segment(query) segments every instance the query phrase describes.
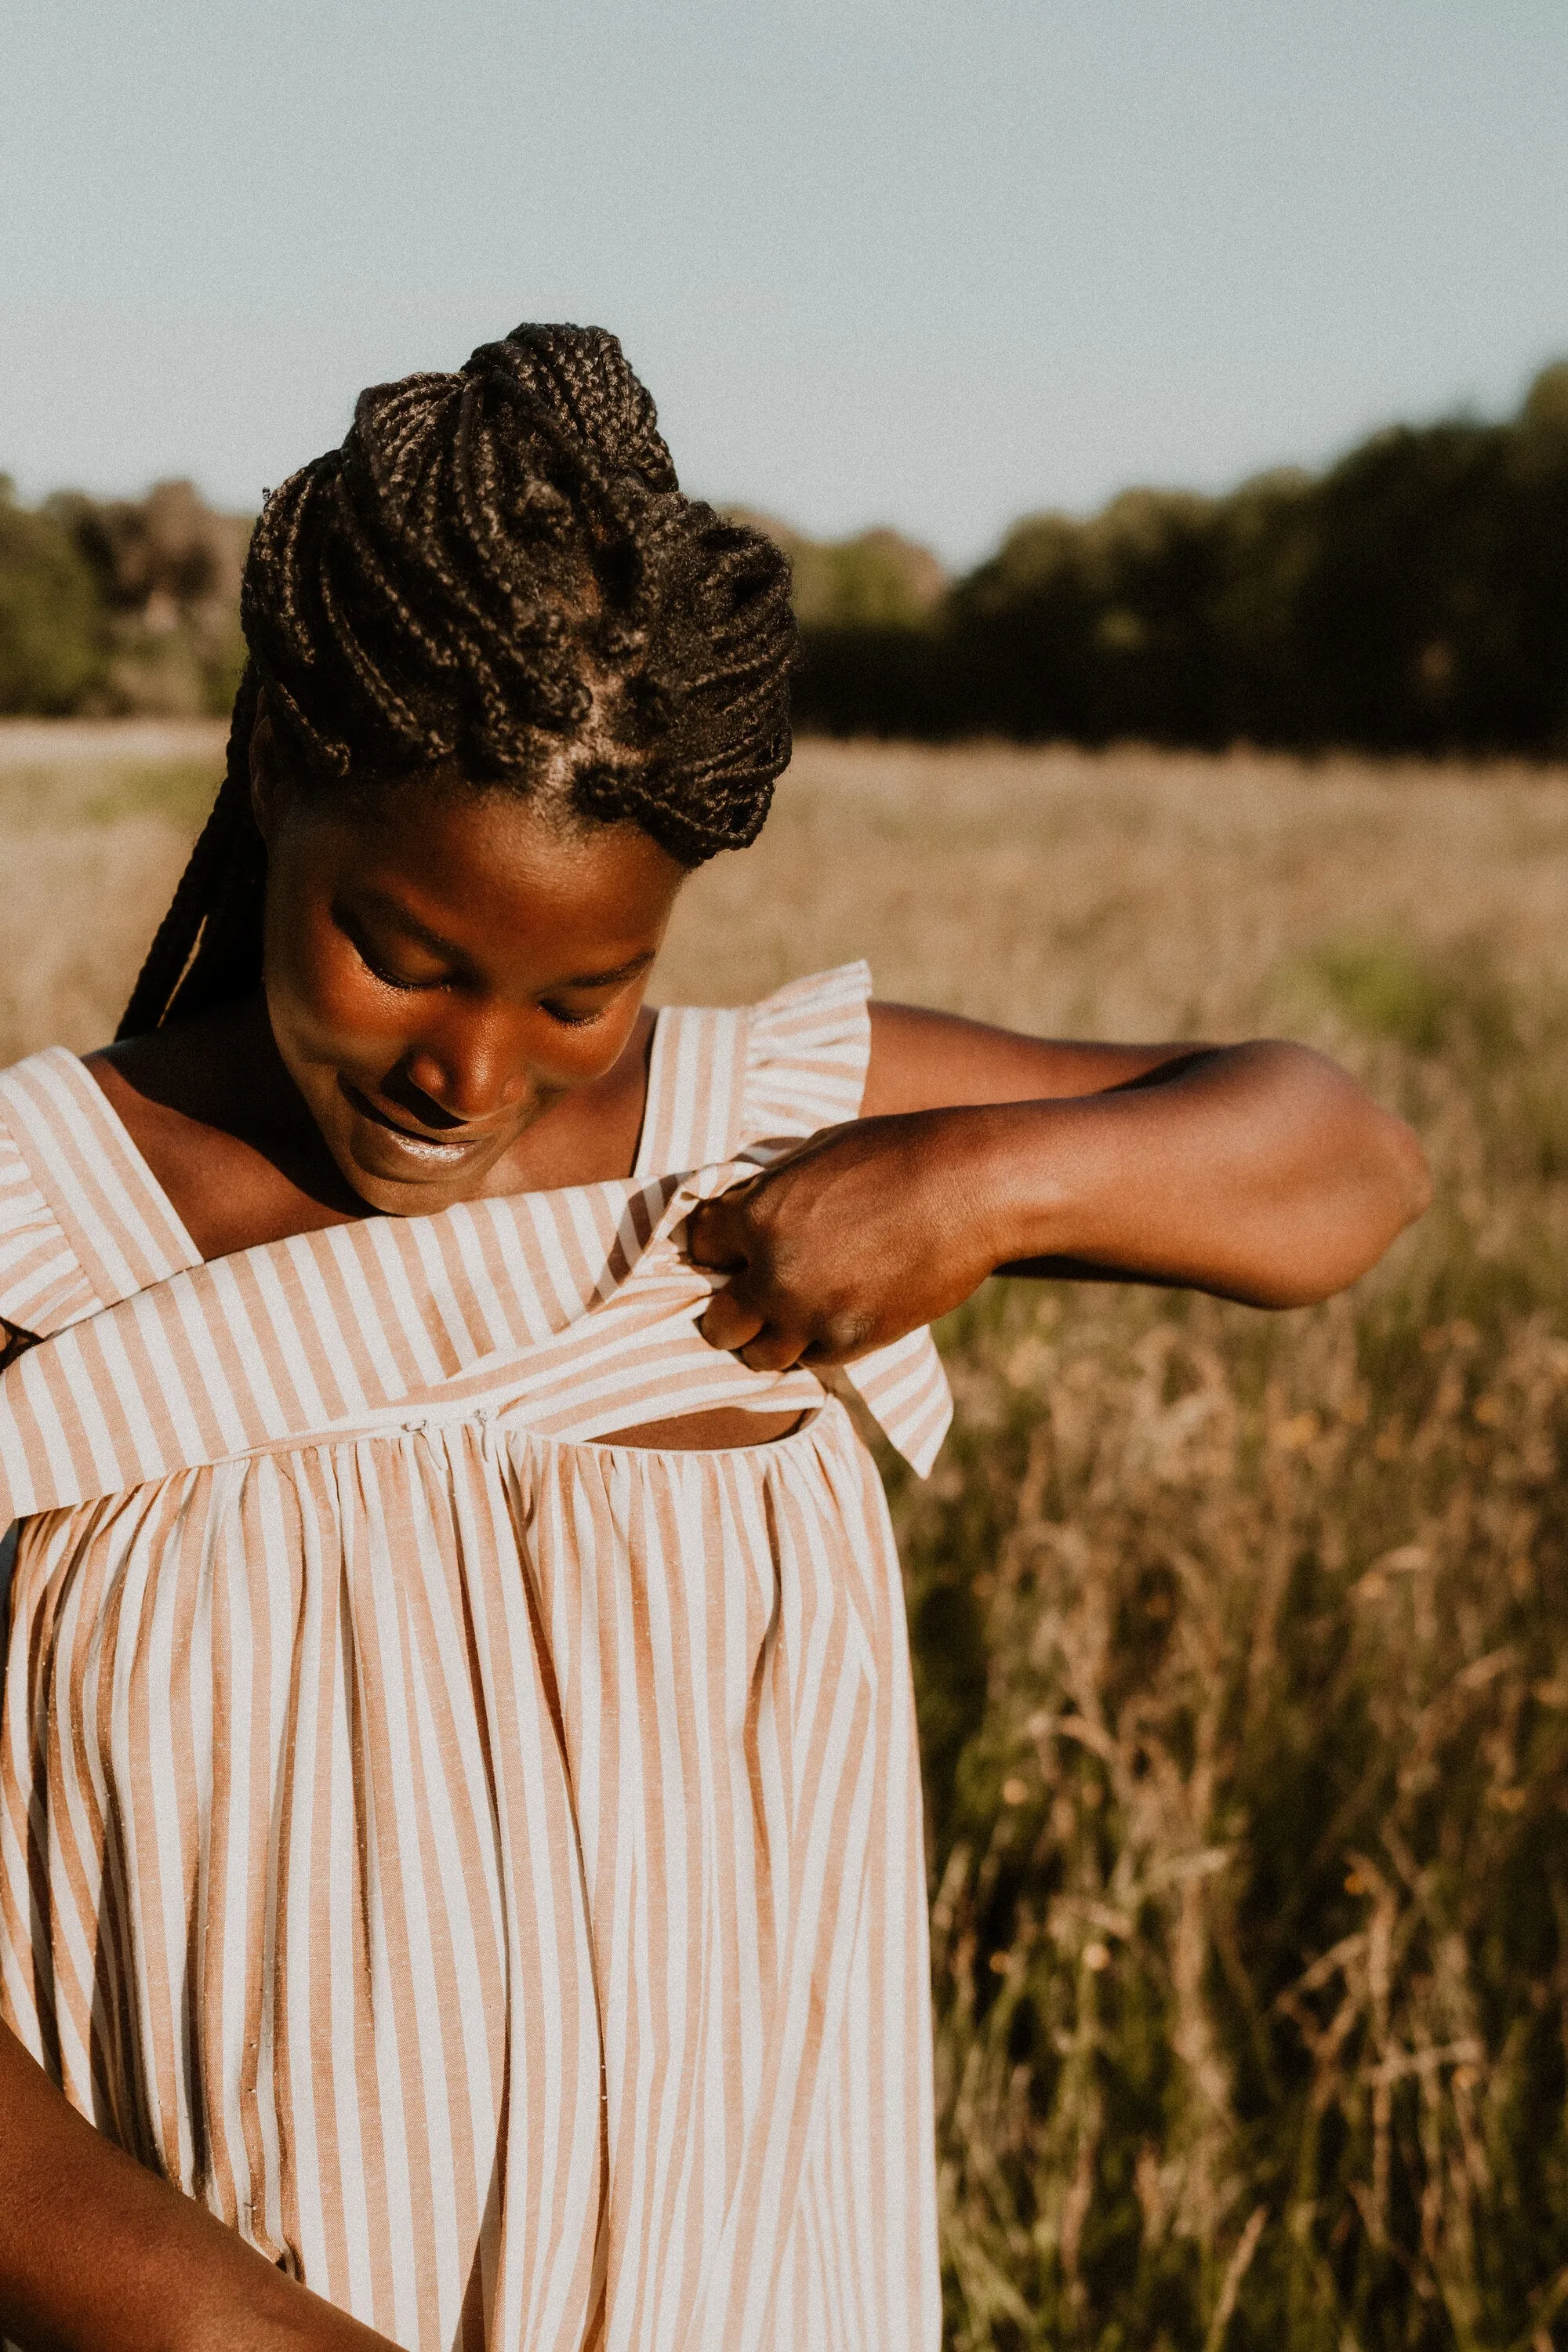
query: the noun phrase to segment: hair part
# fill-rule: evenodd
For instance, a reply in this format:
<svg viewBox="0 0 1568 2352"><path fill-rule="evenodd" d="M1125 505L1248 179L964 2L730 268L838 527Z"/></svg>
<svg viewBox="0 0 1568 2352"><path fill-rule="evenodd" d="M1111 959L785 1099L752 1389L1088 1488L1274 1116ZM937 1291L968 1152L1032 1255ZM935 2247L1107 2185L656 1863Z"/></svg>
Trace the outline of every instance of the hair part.
<svg viewBox="0 0 1568 2352"><path fill-rule="evenodd" d="M234 708L225 780L121 1022L122 1038L247 992L259 982L267 859L250 802L250 744L263 700L284 762L304 789L364 798L437 765L482 787L510 789L586 823L634 822L689 866L756 838L790 750L788 685L795 642L787 561L769 540L681 494L651 397L605 330L528 325L479 349L458 374L420 373L363 392L344 444L305 466L267 499L247 557L240 611L249 657Z"/></svg>

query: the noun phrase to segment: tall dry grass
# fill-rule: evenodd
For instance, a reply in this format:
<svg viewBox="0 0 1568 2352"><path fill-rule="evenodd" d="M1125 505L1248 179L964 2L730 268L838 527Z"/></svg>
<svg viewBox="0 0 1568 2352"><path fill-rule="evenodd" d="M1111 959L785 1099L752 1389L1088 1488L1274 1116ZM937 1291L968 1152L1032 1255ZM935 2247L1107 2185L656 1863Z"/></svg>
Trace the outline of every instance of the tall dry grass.
<svg viewBox="0 0 1568 2352"><path fill-rule="evenodd" d="M111 1036L141 956L167 900L222 769L224 730L212 725L145 722L112 727L89 722L0 721L0 1067L47 1041L84 1051Z"/></svg>
<svg viewBox="0 0 1568 2352"><path fill-rule="evenodd" d="M1029 2347L1539 2352L1568 2333L1568 1568L1563 1446L1568 1416L1568 779L1122 754L917 753L806 745L759 850L699 876L679 913L662 980L667 996L734 1000L843 955L868 953L882 990L1051 1031L1160 1036L1281 1030L1333 1049L1422 1129L1439 1178L1434 1213L1351 1298L1293 1317L1117 1289L992 1286L944 1330L960 1420L926 1487L889 1471L908 1570L931 1835L942 2185L950 2343L966 2352ZM83 785L82 748L16 803L0 738L0 839L8 875L7 1049L106 1031L189 827L193 772Z"/></svg>

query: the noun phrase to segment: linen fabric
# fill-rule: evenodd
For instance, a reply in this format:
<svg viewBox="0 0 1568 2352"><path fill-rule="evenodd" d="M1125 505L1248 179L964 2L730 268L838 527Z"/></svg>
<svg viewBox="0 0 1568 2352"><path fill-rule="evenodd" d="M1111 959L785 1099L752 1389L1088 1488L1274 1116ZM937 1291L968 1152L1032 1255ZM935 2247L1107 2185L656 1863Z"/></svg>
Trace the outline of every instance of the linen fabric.
<svg viewBox="0 0 1568 2352"><path fill-rule="evenodd" d="M0 2012L83 2114L292 2273L413 2352L458 2346L518 2351L935 2352L940 2339L922 1836L901 1586L880 1482L843 1405L811 1370L759 1375L702 1342L694 1325L716 1282L679 1254L689 1210L858 1108L868 1055L868 972L852 965L737 1011L659 1013L637 1168L625 1182L464 1204L426 1219L367 1219L206 1265L84 1066L52 1051L0 1074L0 1318L39 1338L0 1380L0 1525L19 1518L0 1723ZM929 1468L952 1407L928 1333L850 1368L866 1402L918 1469ZM804 1411L786 1440L709 1454L604 1443L616 1429L708 1404Z"/></svg>

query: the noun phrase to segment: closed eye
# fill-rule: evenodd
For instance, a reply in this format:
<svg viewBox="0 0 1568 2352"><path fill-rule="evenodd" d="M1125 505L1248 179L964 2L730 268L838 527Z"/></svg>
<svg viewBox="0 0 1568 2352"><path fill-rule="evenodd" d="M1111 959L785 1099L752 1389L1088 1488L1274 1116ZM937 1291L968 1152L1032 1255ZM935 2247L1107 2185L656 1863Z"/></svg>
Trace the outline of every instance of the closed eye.
<svg viewBox="0 0 1568 2352"><path fill-rule="evenodd" d="M340 929L349 940L359 960L367 971L382 984L401 992L413 992L440 987L446 984L446 975L412 978L390 969L379 960L361 933L356 923L338 910L334 910L334 917Z"/></svg>
<svg viewBox="0 0 1568 2352"><path fill-rule="evenodd" d="M355 941L356 950L362 962L374 977L384 985L402 992L416 992L445 986L445 978L413 979L392 972L376 961L361 944Z"/></svg>
<svg viewBox="0 0 1568 2352"><path fill-rule="evenodd" d="M592 1025L602 1019L606 1009L603 1007L584 1013L574 1011L558 1003L545 1001L541 1003L541 1009L559 1025L574 1029Z"/></svg>

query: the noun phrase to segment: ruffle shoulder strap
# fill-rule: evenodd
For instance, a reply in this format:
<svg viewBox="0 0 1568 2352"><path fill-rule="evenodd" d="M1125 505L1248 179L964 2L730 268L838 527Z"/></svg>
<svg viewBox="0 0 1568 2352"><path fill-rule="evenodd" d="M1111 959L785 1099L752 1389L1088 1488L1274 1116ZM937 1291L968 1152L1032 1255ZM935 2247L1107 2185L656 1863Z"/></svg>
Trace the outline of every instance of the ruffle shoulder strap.
<svg viewBox="0 0 1568 2352"><path fill-rule="evenodd" d="M198 1262L193 1243L121 1120L78 1055L50 1047L0 1072L0 1320L38 1338L47 1337Z"/></svg>
<svg viewBox="0 0 1568 2352"><path fill-rule="evenodd" d="M790 983L754 1005L732 1009L671 1007L660 1012L655 1035L637 1173L644 1179L714 1165L754 1144L798 1139L858 1115L869 1058L869 969L862 961Z"/></svg>
<svg viewBox="0 0 1568 2352"><path fill-rule="evenodd" d="M790 983L753 1006L731 1010L681 1008L661 1012L656 1034L637 1172L646 1179L668 1171L698 1170L739 1157L765 1160L775 1148L858 1116L869 1063L871 975L862 961ZM931 1467L952 1414L951 1392L930 1331L922 1328L844 1369L892 1442L923 1476Z"/></svg>
<svg viewBox="0 0 1568 2352"><path fill-rule="evenodd" d="M863 960L788 984L750 1009L734 1150L767 1140L805 1138L821 1129L858 1117L870 1056L870 971Z"/></svg>
<svg viewBox="0 0 1568 2352"><path fill-rule="evenodd" d="M44 1338L98 1310L101 1305L5 1118L4 1097L0 1094L0 1322L27 1335Z"/></svg>
<svg viewBox="0 0 1568 2352"><path fill-rule="evenodd" d="M870 969L859 961L789 984L750 1010L733 1150L758 1157L773 1143L786 1143L859 1116L870 1056ZM843 1368L891 1442L922 1476L929 1473L952 1415L952 1393L929 1328L922 1328Z"/></svg>

